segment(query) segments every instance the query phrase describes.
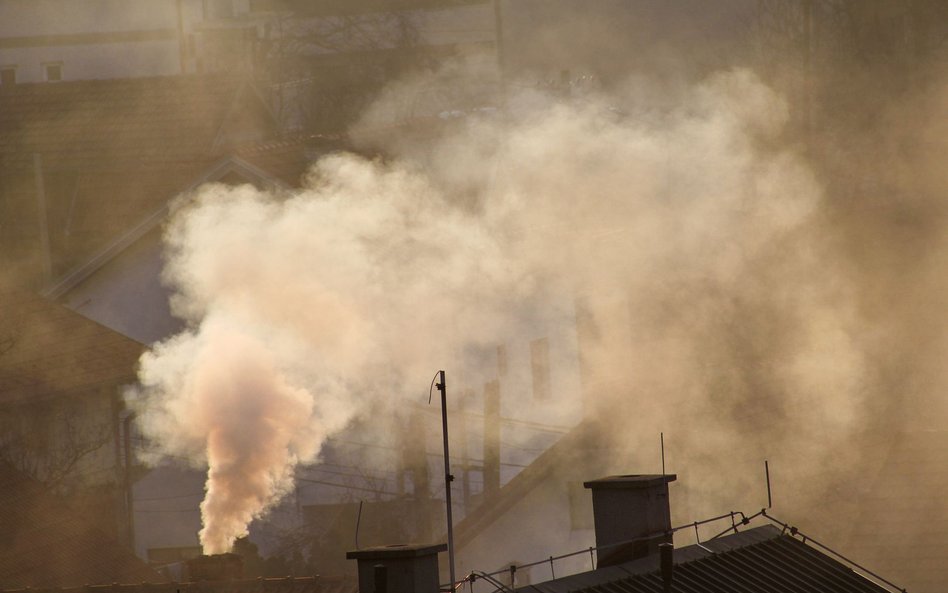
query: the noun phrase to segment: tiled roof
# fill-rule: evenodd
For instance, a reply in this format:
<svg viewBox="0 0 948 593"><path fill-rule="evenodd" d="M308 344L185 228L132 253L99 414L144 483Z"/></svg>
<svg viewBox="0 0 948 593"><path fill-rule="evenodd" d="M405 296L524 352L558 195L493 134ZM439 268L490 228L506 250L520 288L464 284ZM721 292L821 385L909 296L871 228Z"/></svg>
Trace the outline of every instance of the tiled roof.
<svg viewBox="0 0 948 593"><path fill-rule="evenodd" d="M160 165L174 165L200 155L212 153L225 120L232 112L239 92L246 92L238 79L219 76L173 76L165 77L77 81L52 84L26 84L3 88L0 93L0 161L6 167L32 167L32 153L42 153L44 165L52 169L66 167L90 172Z"/></svg>
<svg viewBox="0 0 948 593"><path fill-rule="evenodd" d="M744 593L884 593L891 590L876 584L840 562L773 526L767 525L675 550L671 592L676 593L739 592ZM517 589L517 593L662 593L663 585L657 554L637 560Z"/></svg>
<svg viewBox="0 0 948 593"><path fill-rule="evenodd" d="M311 153L319 155L348 148L344 139L336 137L302 137L274 140L242 145L234 148L233 154L243 160L261 169L276 179L291 187L298 187L302 177L314 158Z"/></svg>
<svg viewBox="0 0 948 593"><path fill-rule="evenodd" d="M355 581L340 577L311 576L306 577L263 578L223 581L148 583L94 585L72 588L43 589L39 588L4 590L0 589L1 593L357 593L358 587Z"/></svg>
<svg viewBox="0 0 948 593"><path fill-rule="evenodd" d="M0 403L11 403L53 397L67 397L87 394L105 388L116 389L123 384L134 382L137 361L144 348L141 344L94 322L62 306L25 292L13 290L0 291Z"/></svg>
<svg viewBox="0 0 948 593"><path fill-rule="evenodd" d="M38 268L39 236L37 180L34 155L39 155L54 277L72 268L178 193L236 146L275 136L276 124L252 86L228 76L182 76L17 85L0 89L0 207L4 258L29 272Z"/></svg>
<svg viewBox="0 0 948 593"><path fill-rule="evenodd" d="M89 583L160 581L161 576L98 528L90 518L72 511L61 501L48 494L41 485L6 466L0 466L0 475L3 485L0 492L0 588L77 586Z"/></svg>

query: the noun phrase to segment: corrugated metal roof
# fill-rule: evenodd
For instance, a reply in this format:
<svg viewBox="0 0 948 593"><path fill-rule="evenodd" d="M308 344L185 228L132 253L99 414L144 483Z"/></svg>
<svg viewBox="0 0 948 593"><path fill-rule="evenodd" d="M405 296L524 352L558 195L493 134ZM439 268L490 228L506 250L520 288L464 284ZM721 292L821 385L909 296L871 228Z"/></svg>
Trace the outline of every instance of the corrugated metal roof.
<svg viewBox="0 0 948 593"><path fill-rule="evenodd" d="M891 591L865 578L851 568L794 537L772 526L764 526L675 550L674 558L675 564L674 577L671 590L675 593L733 592L738 593L881 593ZM663 591L657 556L648 557L607 568L562 578L517 589L517 593L659 593Z"/></svg>

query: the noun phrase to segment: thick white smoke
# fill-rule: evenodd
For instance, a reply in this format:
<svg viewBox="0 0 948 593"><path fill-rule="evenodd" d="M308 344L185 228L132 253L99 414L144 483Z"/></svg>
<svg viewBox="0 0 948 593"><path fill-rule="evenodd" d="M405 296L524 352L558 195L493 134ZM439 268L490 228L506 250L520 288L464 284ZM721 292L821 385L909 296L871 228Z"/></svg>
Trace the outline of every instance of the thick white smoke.
<svg viewBox="0 0 948 593"><path fill-rule="evenodd" d="M599 327L599 345L585 354L603 370L586 378L593 384L623 383L623 389L603 389L623 397L641 425L660 426L666 419L704 419L703 448L726 452L733 443L726 429L732 419L714 415L754 393L763 402L791 393L799 399L779 412L802 424L831 415L818 429L828 442L840 442L856 420L861 360L851 341L844 286L811 273L823 266L810 229L821 198L817 185L792 151L773 148L788 115L783 101L745 70L720 74L669 99L640 92L568 102L538 94L518 96L510 115L467 120L451 133L417 146L402 139L391 162L372 161L347 153L324 158L314 166L303 189L274 195L248 187L208 186L182 201L167 231L167 280L174 289L174 310L189 321L190 329L158 345L142 359L140 405L143 430L162 452L199 458L209 465L201 538L206 553L224 552L291 487L295 464L314 460L323 441L358 415L382 409L405 392L423 390L435 369L449 367L465 349L505 341L527 326L531 310L557 309L552 317L572 324L572 300L578 293ZM748 358L728 357L729 324L747 309L747 334L786 329L778 354L747 338ZM600 304L622 294L636 342L610 339L612 310ZM604 409L624 409L603 395ZM764 304L774 302L782 312L774 317ZM822 389L833 390L833 398L819 399Z"/></svg>

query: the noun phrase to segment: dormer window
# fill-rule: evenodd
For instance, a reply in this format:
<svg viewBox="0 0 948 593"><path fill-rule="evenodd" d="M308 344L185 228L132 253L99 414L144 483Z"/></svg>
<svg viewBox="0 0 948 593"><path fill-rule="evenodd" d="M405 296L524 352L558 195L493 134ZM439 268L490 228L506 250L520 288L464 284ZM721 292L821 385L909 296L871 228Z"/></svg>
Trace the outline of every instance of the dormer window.
<svg viewBox="0 0 948 593"><path fill-rule="evenodd" d="M62 62L51 62L43 64L45 79L48 82L57 82L62 80Z"/></svg>

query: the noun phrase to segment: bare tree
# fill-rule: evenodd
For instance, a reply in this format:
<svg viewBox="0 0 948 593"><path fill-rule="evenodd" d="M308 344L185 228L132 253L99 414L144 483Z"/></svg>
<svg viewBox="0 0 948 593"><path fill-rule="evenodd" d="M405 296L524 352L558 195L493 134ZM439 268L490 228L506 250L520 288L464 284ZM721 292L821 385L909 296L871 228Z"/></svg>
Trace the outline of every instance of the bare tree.
<svg viewBox="0 0 948 593"><path fill-rule="evenodd" d="M406 69L427 65L426 54L420 47L417 15L409 10L390 8L356 11L339 10L328 13L305 4L288 4L266 24L264 35L254 53L255 72L269 91L271 103L278 118L286 128L320 132L335 132L344 128L388 80Z"/></svg>
<svg viewBox="0 0 948 593"><path fill-rule="evenodd" d="M90 421L89 415L84 413L82 402L44 401L9 405L0 410L0 458L11 466L47 486L49 490L58 491L82 483L82 465L97 456L109 442L112 434L108 423Z"/></svg>

